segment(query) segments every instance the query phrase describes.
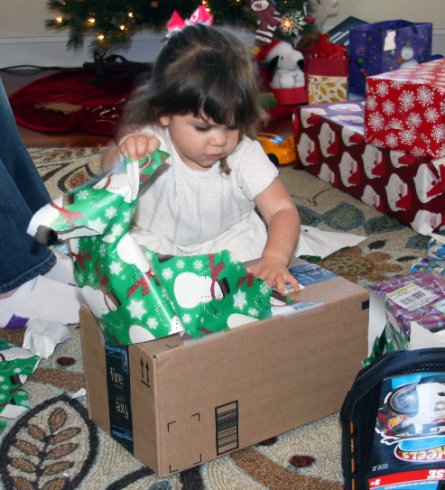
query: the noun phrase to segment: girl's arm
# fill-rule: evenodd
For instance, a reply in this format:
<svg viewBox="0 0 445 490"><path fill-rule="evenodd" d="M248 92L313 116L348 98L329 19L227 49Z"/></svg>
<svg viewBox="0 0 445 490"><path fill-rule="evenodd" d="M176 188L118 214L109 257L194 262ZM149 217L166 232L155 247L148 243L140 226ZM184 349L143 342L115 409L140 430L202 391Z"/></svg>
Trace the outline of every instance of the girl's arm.
<svg viewBox="0 0 445 490"><path fill-rule="evenodd" d="M265 280L270 287L275 287L283 295L285 291L285 284L289 283L296 291L300 289L297 280L288 272L288 266L294 254L300 234L300 217L294 202L279 179L275 178L271 185L256 197L255 202L268 227L268 235L265 247L259 261L248 267L248 271Z"/></svg>

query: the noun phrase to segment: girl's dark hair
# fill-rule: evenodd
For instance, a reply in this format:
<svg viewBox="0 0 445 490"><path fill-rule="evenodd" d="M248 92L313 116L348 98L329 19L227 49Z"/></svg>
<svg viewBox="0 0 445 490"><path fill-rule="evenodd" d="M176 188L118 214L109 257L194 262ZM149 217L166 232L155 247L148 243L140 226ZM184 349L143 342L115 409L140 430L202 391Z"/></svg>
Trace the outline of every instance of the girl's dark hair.
<svg viewBox="0 0 445 490"><path fill-rule="evenodd" d="M191 113L195 116L207 116L217 124L240 128L240 135L255 136L260 126L267 118L259 102L259 92L248 50L236 36L223 29L199 24L195 26L188 26L173 35L163 47L155 62L150 80L138 89L128 104L124 116L124 125L139 126L158 123L159 117L178 114L182 115Z"/></svg>

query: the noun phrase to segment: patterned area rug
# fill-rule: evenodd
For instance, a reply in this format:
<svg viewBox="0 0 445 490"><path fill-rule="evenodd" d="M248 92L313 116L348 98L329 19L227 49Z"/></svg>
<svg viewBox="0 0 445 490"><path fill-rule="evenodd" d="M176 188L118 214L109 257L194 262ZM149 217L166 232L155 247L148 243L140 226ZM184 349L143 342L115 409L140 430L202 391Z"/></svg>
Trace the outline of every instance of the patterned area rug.
<svg viewBox="0 0 445 490"><path fill-rule="evenodd" d="M24 388L29 394L31 407L24 416L13 422L9 421L0 438L0 489L87 489L214 490L285 489L314 490L340 490L343 486L341 466L341 430L337 413L269 440L169 478L159 478L139 462L87 418L85 398L71 399L70 395L84 386L82 359L80 347L79 328L73 328L71 339L60 345L49 359L42 362L34 374L26 381ZM319 262L322 266L363 285L408 271L415 259L426 255L426 238L305 172L288 167L281 169L281 178L297 204L304 223L324 229L354 233L368 237L360 245L342 250ZM79 185L98 174L100 154L98 149L33 149L31 154L53 198ZM11 342L21 346L24 331L19 330L0 330L0 335Z"/></svg>

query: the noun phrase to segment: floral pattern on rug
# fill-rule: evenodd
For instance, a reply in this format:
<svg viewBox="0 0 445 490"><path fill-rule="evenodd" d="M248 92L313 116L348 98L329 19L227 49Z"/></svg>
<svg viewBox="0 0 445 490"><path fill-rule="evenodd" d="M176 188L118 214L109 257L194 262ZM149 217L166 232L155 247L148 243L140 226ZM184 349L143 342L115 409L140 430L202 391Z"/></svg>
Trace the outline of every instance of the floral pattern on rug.
<svg viewBox="0 0 445 490"><path fill-rule="evenodd" d="M82 185L95 177L101 173L100 160L102 149L98 148L44 148L40 149L31 149L30 153L43 180L53 199Z"/></svg>
<svg viewBox="0 0 445 490"><path fill-rule="evenodd" d="M399 274L403 271L402 265L395 263L390 263L391 255L383 252L373 252L366 254L358 247L352 247L341 250L317 263L321 266L337 274L344 277L352 282L358 282L360 278L365 278L370 282L375 282L383 280L388 277L388 274L392 275Z"/></svg>

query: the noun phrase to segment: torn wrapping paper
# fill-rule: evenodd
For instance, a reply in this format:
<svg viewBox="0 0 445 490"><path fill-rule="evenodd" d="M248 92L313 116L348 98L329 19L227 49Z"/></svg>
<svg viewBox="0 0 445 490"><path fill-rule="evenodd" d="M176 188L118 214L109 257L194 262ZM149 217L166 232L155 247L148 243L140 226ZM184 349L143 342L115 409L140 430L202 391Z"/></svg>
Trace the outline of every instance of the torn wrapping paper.
<svg viewBox="0 0 445 490"><path fill-rule="evenodd" d="M37 367L40 359L29 351L0 339L0 416L7 418L14 418L20 415L29 408L29 403L28 394L21 387L29 376Z"/></svg>
<svg viewBox="0 0 445 490"><path fill-rule="evenodd" d="M184 331L189 337L198 337L210 332L229 328L233 324L271 316L270 300L272 292L265 282L248 273L241 262L236 261L227 250L213 254L185 257L163 257L137 244L130 232L140 186L165 162L168 154L158 151L147 159L135 162L127 158L122 165L96 182L88 184L50 203L35 214L27 232L36 237L48 228L57 232L60 238L68 240L75 268L75 279L83 294L84 298L109 342L124 345L146 341Z"/></svg>
<svg viewBox="0 0 445 490"><path fill-rule="evenodd" d="M381 301L377 298L378 294L371 294L370 315L370 319L368 333L368 357L363 361L363 365L367 366L378 360L384 354L398 350L404 350L414 348L411 343L409 336L402 332L393 317L386 311L383 298L381 298ZM375 321L376 315L380 317L379 323ZM379 310L377 313L376 308Z"/></svg>
<svg viewBox="0 0 445 490"><path fill-rule="evenodd" d="M411 266L410 272L416 272L428 270L433 270L439 274L445 274L445 237L436 234L432 234L430 240L427 245L427 256L422 258Z"/></svg>
<svg viewBox="0 0 445 490"><path fill-rule="evenodd" d="M38 275L23 284L11 295L3 299L0 311L0 325L6 328L21 328L25 327L30 319L40 318L42 316L48 321L56 321L67 325L72 324L78 324L79 320L79 309L81 300L78 288L71 284L67 284L54 279L45 275ZM51 297L51 304L48 304L48 297ZM47 306L42 308L42 304Z"/></svg>
<svg viewBox="0 0 445 490"><path fill-rule="evenodd" d="M55 347L59 344L67 340L71 337L71 332L67 326L58 322L51 322L38 319L29 320L24 334L23 347L41 358L47 359L54 351Z"/></svg>
<svg viewBox="0 0 445 490"><path fill-rule="evenodd" d="M410 350L445 347L445 330L441 330L433 332L421 325L416 321L409 322L409 336L402 332L393 317L386 311L383 298L377 299L378 294L371 294L370 316L368 342L368 357L363 361L364 366L368 366L380 358L384 354L398 350Z"/></svg>
<svg viewBox="0 0 445 490"><path fill-rule="evenodd" d="M353 234L325 231L310 226L302 225L300 237L295 254L297 257L310 256L324 258L333 253L343 248L350 247L357 245L367 238Z"/></svg>
<svg viewBox="0 0 445 490"><path fill-rule="evenodd" d="M193 256L176 257L163 257L153 253L151 260L152 266L172 305L172 309L177 312L187 334L191 337L198 337L210 332L227 328L232 328L238 325L269 316L271 305L271 291L265 283L246 271L242 263L234 259L228 251L222 251L213 254Z"/></svg>

